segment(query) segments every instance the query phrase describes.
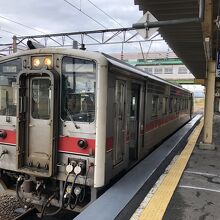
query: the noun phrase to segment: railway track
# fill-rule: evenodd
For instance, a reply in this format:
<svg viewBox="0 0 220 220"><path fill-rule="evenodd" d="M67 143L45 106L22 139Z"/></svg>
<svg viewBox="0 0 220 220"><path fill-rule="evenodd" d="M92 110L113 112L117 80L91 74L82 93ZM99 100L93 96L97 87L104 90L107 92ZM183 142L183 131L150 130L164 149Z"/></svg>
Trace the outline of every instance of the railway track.
<svg viewBox="0 0 220 220"><path fill-rule="evenodd" d="M0 220L9 220L14 219L20 215L19 213L14 210L16 210L21 207L18 201L14 195L6 193L2 193L1 195L0 193Z"/></svg>
<svg viewBox="0 0 220 220"><path fill-rule="evenodd" d="M15 220L31 219L29 218L33 219L31 220L39 219L36 214L37 212L36 208L30 208L26 210L14 219Z"/></svg>
<svg viewBox="0 0 220 220"><path fill-rule="evenodd" d="M22 208L20 204L15 195L14 195L10 193L4 193L0 194L0 220L37 220L41 219L46 220L61 220L59 219L72 220L75 216L76 218L77 213L70 212L64 211L55 216L46 216L42 218L39 217L39 214L37 209L35 208L29 208L26 210Z"/></svg>

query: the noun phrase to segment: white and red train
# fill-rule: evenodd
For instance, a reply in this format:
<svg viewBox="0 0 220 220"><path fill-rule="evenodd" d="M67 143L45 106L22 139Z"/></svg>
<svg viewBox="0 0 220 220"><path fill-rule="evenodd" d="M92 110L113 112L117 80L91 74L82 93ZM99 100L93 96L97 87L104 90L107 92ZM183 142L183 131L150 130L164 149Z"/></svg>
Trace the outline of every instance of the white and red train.
<svg viewBox="0 0 220 220"><path fill-rule="evenodd" d="M105 54L71 49L45 48L30 50L0 58L0 174L1 180L10 189L16 188L17 195L20 201L25 204L32 203L43 206L43 213L49 204L58 207L56 213L64 207L69 209L80 210L97 197L99 190L106 186L115 176L128 169L147 155L160 142L189 120L192 114L192 94L186 90L133 67Z"/></svg>

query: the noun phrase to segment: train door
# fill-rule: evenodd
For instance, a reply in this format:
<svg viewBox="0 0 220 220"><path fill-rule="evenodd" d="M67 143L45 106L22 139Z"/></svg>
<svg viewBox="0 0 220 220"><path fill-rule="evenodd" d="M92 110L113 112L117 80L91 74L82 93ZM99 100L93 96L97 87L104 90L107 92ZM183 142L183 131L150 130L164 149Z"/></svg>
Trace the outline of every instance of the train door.
<svg viewBox="0 0 220 220"><path fill-rule="evenodd" d="M28 160L32 163L33 166L48 166L50 152L50 148L47 147L51 145L50 133L51 135L51 108L53 108L53 104L51 101L52 90L51 89L51 82L49 78L40 78L34 77L30 79L30 85L29 98L30 96L29 107L30 111L29 112L29 138L28 142L29 150ZM39 156L41 158L39 161Z"/></svg>
<svg viewBox="0 0 220 220"><path fill-rule="evenodd" d="M125 124L126 112L125 105L126 89L126 85L125 81L121 80L116 80L115 99L115 109L114 128L114 148L113 165L119 164L123 159L125 144Z"/></svg>
<svg viewBox="0 0 220 220"><path fill-rule="evenodd" d="M140 85L135 83L132 83L131 86L131 96L130 109L129 128L129 158L130 164L138 159L138 148L139 142L138 144L139 138L139 132L140 106Z"/></svg>
<svg viewBox="0 0 220 220"><path fill-rule="evenodd" d="M40 76L37 74L30 74L27 76L22 74L18 79L20 84L19 89L18 121L17 136L18 139L17 144L18 156L17 158L18 168L27 173L33 174L34 173L43 176L51 176L54 170L54 162L56 149L58 122L57 112L58 107L56 102L54 102L57 92L56 84L52 75L47 74Z"/></svg>

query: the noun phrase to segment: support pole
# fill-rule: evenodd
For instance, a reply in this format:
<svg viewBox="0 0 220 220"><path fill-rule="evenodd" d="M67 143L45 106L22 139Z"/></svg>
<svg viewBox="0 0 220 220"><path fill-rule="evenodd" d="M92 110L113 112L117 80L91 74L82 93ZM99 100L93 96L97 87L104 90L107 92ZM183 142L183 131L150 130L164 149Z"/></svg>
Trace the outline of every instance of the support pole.
<svg viewBox="0 0 220 220"><path fill-rule="evenodd" d="M13 53L16 53L17 51L17 38L14 34L13 39Z"/></svg>
<svg viewBox="0 0 220 220"><path fill-rule="evenodd" d="M208 64L208 72L206 88L205 101L205 108L204 121L203 140L200 144L200 149L214 150L215 148L212 137L213 129L213 121L214 109L214 105L215 85L215 79L216 75L215 71L216 66L215 65L215 61L209 61Z"/></svg>

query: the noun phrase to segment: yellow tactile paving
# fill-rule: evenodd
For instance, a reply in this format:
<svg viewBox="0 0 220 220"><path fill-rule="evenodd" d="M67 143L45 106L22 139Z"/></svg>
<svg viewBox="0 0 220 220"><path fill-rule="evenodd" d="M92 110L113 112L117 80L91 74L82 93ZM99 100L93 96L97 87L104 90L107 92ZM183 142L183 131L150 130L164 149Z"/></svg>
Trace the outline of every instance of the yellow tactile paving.
<svg viewBox="0 0 220 220"><path fill-rule="evenodd" d="M201 120L200 124L197 126L191 135L187 144L183 151L182 151L180 155L171 168L159 187L141 214L139 218L139 220L160 220L162 219L170 200L175 190L184 170L190 157L198 138L203 126L203 120Z"/></svg>

